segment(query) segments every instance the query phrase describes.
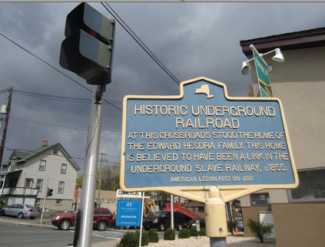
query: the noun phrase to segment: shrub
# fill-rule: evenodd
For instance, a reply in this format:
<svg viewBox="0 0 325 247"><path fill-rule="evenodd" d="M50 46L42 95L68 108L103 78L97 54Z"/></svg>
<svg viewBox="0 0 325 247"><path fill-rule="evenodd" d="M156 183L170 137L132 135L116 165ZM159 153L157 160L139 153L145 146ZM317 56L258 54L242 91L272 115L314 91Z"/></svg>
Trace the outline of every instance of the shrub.
<svg viewBox="0 0 325 247"><path fill-rule="evenodd" d="M190 236L194 236L194 237L198 236L198 230L197 232L196 227L191 227L190 230Z"/></svg>
<svg viewBox="0 0 325 247"><path fill-rule="evenodd" d="M9 207L5 202L3 198L1 198L0 201L0 209Z"/></svg>
<svg viewBox="0 0 325 247"><path fill-rule="evenodd" d="M139 245L140 233L141 232L137 231L133 233L132 232L128 232L124 234L120 242L117 246L120 247L138 247ZM147 232L145 231L142 232L142 237L141 246L145 246L149 244L149 237Z"/></svg>
<svg viewBox="0 0 325 247"><path fill-rule="evenodd" d="M273 225L261 223L253 220L251 219L249 219L247 226L250 228L251 232L256 234L262 243L263 241L264 243L264 237L269 235L272 233Z"/></svg>
<svg viewBox="0 0 325 247"><path fill-rule="evenodd" d="M170 228L168 229L164 232L164 240L175 240L175 231Z"/></svg>
<svg viewBox="0 0 325 247"><path fill-rule="evenodd" d="M179 232L178 237L179 239L190 238L190 233L189 229L185 228L180 231Z"/></svg>
<svg viewBox="0 0 325 247"><path fill-rule="evenodd" d="M199 232L199 236L206 236L206 230L203 226L203 228L201 228Z"/></svg>
<svg viewBox="0 0 325 247"><path fill-rule="evenodd" d="M149 241L149 242L154 243L156 242L157 243L159 242L159 238L156 230L155 229L151 229L148 231Z"/></svg>
<svg viewBox="0 0 325 247"><path fill-rule="evenodd" d="M136 247L137 245L135 234L131 232L128 232L124 234L120 242L119 247Z"/></svg>
<svg viewBox="0 0 325 247"><path fill-rule="evenodd" d="M145 231L143 231L142 234L141 242L141 246L145 246L149 245L149 237L147 232ZM140 233L141 232L137 231L134 233L135 235L137 246L139 246L140 234Z"/></svg>

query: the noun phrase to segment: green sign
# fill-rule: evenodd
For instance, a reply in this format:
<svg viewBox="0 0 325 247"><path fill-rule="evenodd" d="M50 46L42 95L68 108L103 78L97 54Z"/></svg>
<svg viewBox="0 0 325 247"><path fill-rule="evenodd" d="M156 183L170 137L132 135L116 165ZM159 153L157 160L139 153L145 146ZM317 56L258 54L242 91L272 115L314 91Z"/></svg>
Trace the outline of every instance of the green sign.
<svg viewBox="0 0 325 247"><path fill-rule="evenodd" d="M264 60L260 55L256 49L252 44L250 47L252 50L254 58L256 70L260 92L261 97L272 97L271 83L270 80L268 66L267 64Z"/></svg>

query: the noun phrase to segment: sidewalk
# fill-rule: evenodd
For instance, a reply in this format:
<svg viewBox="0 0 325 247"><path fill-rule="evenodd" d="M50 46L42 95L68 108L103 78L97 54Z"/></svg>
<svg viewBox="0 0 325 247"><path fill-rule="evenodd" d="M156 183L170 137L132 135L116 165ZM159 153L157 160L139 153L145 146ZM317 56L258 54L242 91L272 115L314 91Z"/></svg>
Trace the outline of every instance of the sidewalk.
<svg viewBox="0 0 325 247"><path fill-rule="evenodd" d="M249 237L245 237L242 232L234 235L229 235L227 238L227 247L276 247L276 241L273 239L266 239L264 243L261 243L258 238ZM189 239L178 239L171 241L160 239L158 243L150 243L148 247L178 247L182 246L191 247L205 247L210 246L210 239L207 237L192 237ZM0 223L15 225L29 226L47 228L56 228L51 225L51 221L48 219L44 219L42 225L39 218L34 220L27 219L21 220L15 220L8 218L4 217L0 217ZM110 241L105 241L94 243L93 242L92 247L115 247L119 240L108 240Z"/></svg>
<svg viewBox="0 0 325 247"><path fill-rule="evenodd" d="M54 225L53 227L50 220L43 219L43 224L40 224L40 219L38 218L33 220L27 219L19 220L15 220L5 217L0 217L0 223L2 223L14 225L21 225L37 227L48 228L54 228Z"/></svg>

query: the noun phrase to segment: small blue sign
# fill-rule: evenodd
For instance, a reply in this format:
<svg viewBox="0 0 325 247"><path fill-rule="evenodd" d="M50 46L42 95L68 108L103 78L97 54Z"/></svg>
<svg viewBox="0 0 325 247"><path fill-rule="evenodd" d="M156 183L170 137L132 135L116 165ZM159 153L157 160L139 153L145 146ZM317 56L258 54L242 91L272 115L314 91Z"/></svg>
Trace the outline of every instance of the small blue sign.
<svg viewBox="0 0 325 247"><path fill-rule="evenodd" d="M140 226L141 222L141 217L142 201L138 200L118 200L117 203L116 224L116 226Z"/></svg>
<svg viewBox="0 0 325 247"><path fill-rule="evenodd" d="M136 188L206 186L233 186L237 188L241 188L251 185L262 185L261 188L271 188L273 184L284 189L288 185L295 185L298 181L286 125L280 100L273 98L240 98L228 97L226 86L222 83L203 78L181 83L179 96L128 96L124 97L122 140L121 177L121 184L127 189Z"/></svg>

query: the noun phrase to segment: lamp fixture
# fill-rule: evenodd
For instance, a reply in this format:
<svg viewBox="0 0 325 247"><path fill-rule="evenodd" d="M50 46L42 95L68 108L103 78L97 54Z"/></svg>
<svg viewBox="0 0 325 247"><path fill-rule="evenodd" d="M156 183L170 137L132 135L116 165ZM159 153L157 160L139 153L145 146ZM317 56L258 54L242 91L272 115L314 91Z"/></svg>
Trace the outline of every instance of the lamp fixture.
<svg viewBox="0 0 325 247"><path fill-rule="evenodd" d="M262 57L269 54L273 52L275 52L275 54L272 58L273 61L278 62L284 62L285 60L283 55L280 49L281 48L277 48L275 49L263 54L260 54L261 58ZM252 58L248 60L243 62L242 64L242 68L241 73L244 75L246 75L250 73L252 67L251 66L249 63L249 62L254 60L254 58Z"/></svg>
<svg viewBox="0 0 325 247"><path fill-rule="evenodd" d="M249 61L244 61L242 64L242 69L241 71L243 75L246 75L250 73L251 69L251 64L250 66Z"/></svg>

